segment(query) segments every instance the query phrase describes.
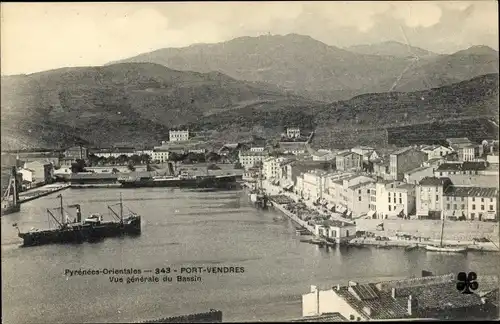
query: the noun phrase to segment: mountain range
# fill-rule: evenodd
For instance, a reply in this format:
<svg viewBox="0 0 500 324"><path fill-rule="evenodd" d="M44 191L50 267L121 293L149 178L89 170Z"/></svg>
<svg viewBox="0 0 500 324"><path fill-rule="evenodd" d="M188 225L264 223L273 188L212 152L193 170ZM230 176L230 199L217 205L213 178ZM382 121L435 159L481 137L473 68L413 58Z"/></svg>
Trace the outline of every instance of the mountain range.
<svg viewBox="0 0 500 324"><path fill-rule="evenodd" d="M169 127L186 127L197 131L212 130L228 140L236 140L237 134L258 129L275 129L293 125L309 129L356 129L393 126L438 120L492 116L498 120L498 53L489 47L477 46L450 55L404 56L408 46L402 44L390 46L394 55L381 54L373 46L368 55L355 53L327 45L306 36L292 34L283 36L242 37L220 44L200 44L178 49L165 49L142 55L124 62L98 67L64 68L26 75L4 76L1 80L1 94L2 148L7 149L68 146L78 142L101 146L109 146L119 142L134 145L151 145L167 138Z"/></svg>
<svg viewBox="0 0 500 324"><path fill-rule="evenodd" d="M119 62L147 62L160 64L176 70L204 72L217 71L239 80L267 82L283 89L315 100L332 101L344 100L365 93L396 91L415 91L428 89L466 80L488 73L498 73L498 52L486 46L477 46L449 55L438 55L422 49L395 42L384 43L343 49L325 44L310 37L296 34L286 35L267 35L255 37L241 37L225 42L213 44L197 44L182 48L166 48L139 55Z"/></svg>

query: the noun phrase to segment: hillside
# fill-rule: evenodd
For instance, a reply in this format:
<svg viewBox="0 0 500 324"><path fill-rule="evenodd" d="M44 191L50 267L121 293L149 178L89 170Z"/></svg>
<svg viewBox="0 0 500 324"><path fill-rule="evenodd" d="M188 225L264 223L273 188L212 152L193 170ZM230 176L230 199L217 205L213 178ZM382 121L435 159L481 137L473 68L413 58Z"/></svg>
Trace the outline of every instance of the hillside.
<svg viewBox="0 0 500 324"><path fill-rule="evenodd" d="M418 91L462 81L488 73L498 73L498 52L485 50L479 47L475 47L450 55L422 56L418 60L403 53L409 49L403 44L392 42L382 51L383 45L378 51L372 48L370 54L354 52L327 45L308 36L289 34L284 36L278 35L270 35L255 37L241 37L225 42L213 44L197 44L182 48L165 48L133 57L120 62L150 62L160 64L177 70L205 72L218 71L239 80L260 81L277 85L283 89L318 100L330 101L345 100L364 93L395 91ZM411 48L417 52L421 49ZM391 56L385 55L392 52Z"/></svg>
<svg viewBox="0 0 500 324"><path fill-rule="evenodd" d="M117 142L126 142L138 144L151 144L166 138L169 127L196 121L205 115L237 109L259 102L263 107L307 103L311 102L302 98L285 94L275 88L257 83L238 81L216 72L204 74L195 72L184 72L172 70L160 65L147 63L128 63L99 67L65 68L27 75L2 77L1 109L2 129L2 148L57 147L68 145L78 142L105 145L110 145Z"/></svg>
<svg viewBox="0 0 500 324"><path fill-rule="evenodd" d="M316 128L315 143L326 147L334 141L339 141L340 146L348 134L350 143L355 143L373 135L371 130L382 130L386 128L400 126L450 120L488 118L498 119L498 74L489 74L466 81L430 90L404 93L400 92L367 94L358 96L349 100L329 104L307 105L300 107L288 106L280 107L270 110L255 105L232 111L228 113L211 115L201 121L188 124L191 129L215 129L222 130L232 128L247 130L257 126L264 127L278 127L293 124L305 129ZM377 134L373 139L381 137Z"/></svg>
<svg viewBox="0 0 500 324"><path fill-rule="evenodd" d="M399 42L393 41L380 42L382 43L356 45L345 48L347 50L355 53L373 55L392 56L405 58L408 57L415 57L426 58L435 56L439 55L421 48L404 44Z"/></svg>
<svg viewBox="0 0 500 324"><path fill-rule="evenodd" d="M474 46L470 48L450 55L439 56L430 60L422 60L417 62L402 75L394 89L397 91L412 91L415 89L422 89L440 87L448 84L455 83L490 73L498 73L498 65L499 61L498 52L486 46Z"/></svg>

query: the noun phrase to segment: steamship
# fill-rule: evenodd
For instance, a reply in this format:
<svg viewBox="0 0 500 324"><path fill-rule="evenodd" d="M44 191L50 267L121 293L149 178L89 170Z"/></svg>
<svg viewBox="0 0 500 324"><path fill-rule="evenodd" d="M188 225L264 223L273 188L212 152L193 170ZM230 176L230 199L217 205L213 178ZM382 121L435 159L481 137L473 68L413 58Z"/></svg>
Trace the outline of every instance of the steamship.
<svg viewBox="0 0 500 324"><path fill-rule="evenodd" d="M77 204L67 206L67 208L76 208L76 218L71 221L68 214L64 211L62 195L57 196L60 200L60 207L55 209L59 210L61 218L60 221L49 208L47 210L48 215L58 224L57 228L53 229L40 230L33 228L30 231L23 233L19 230L17 223L12 225L18 229L18 236L23 239L23 247L51 244L78 243L99 241L108 237L114 237L127 235L136 236L141 234L141 216L129 210L128 214L124 216L123 209L123 205L121 195L119 204L108 206L112 216L117 219L113 221L104 221L102 214L92 214L88 217L82 220L81 206ZM118 213L113 210L112 206L119 205L120 210Z"/></svg>

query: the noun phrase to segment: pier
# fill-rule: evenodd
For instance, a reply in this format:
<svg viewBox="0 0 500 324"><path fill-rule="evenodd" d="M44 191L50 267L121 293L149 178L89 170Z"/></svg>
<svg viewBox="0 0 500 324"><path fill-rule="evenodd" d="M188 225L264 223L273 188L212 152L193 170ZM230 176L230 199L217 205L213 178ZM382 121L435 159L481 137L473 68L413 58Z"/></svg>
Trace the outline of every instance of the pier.
<svg viewBox="0 0 500 324"><path fill-rule="evenodd" d="M70 185L65 183L63 184L51 184L36 188L28 190L29 191L21 192L19 195L19 203L21 204L38 198L43 197L62 190L70 187Z"/></svg>

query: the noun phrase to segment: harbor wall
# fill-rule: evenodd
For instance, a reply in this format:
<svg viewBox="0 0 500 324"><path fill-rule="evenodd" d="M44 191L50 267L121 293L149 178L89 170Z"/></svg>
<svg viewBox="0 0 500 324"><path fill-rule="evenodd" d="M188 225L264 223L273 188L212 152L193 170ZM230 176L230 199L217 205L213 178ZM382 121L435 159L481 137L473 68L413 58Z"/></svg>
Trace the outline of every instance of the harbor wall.
<svg viewBox="0 0 500 324"><path fill-rule="evenodd" d="M172 317L164 318L160 319L141 322L142 323L222 323L222 311L217 311L213 310L208 312Z"/></svg>
<svg viewBox="0 0 500 324"><path fill-rule="evenodd" d="M367 219L356 219L356 230L361 231L369 231L377 233L377 235L391 237L395 236L398 232L417 236L426 237L433 239L440 239L441 227L441 220L389 220ZM481 238L485 237L495 242L499 242L499 223L472 221L447 221L445 225L443 238L446 240L461 241L471 241L475 238ZM376 228L379 223L384 223L384 231L378 231Z"/></svg>
<svg viewBox="0 0 500 324"><path fill-rule="evenodd" d="M302 226L308 230L309 232L314 233L314 226L309 225L306 221L302 220L297 216L291 212L287 210L282 206L273 202L273 207L282 212L296 223Z"/></svg>

